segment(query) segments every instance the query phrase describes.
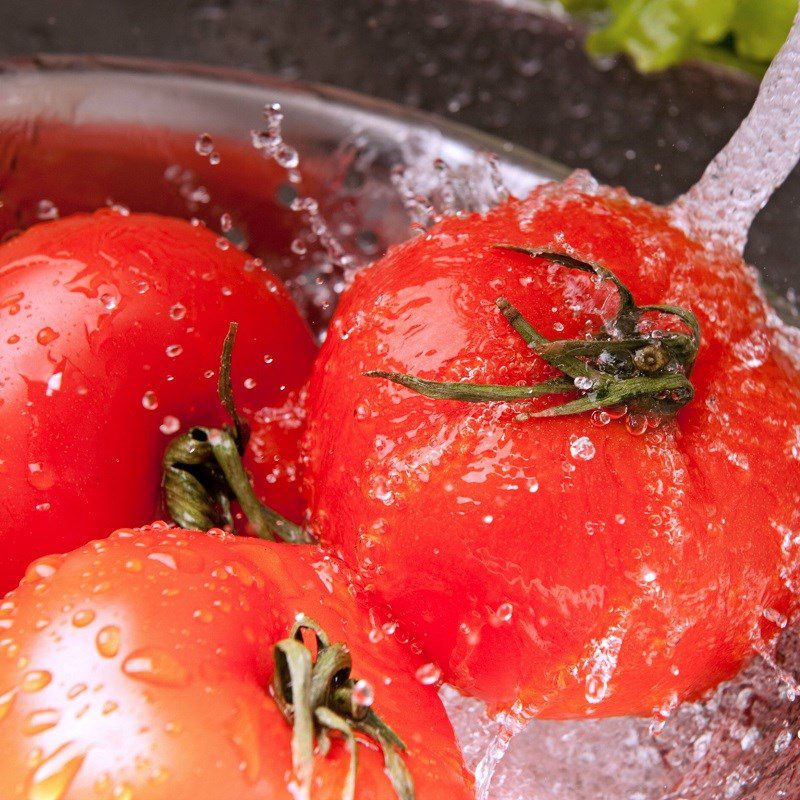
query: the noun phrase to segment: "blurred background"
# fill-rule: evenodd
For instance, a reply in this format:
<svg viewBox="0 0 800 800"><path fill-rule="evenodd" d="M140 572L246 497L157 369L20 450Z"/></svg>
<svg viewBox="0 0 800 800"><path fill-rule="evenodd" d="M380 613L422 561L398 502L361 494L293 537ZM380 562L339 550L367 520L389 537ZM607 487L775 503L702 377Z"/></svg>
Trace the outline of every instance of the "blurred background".
<svg viewBox="0 0 800 800"><path fill-rule="evenodd" d="M0 59L24 58L35 54L94 53L178 60L236 67L293 79L324 82L436 113L525 146L570 167L586 167L602 182L621 185L651 200L668 201L690 186L747 113L757 92L758 77L791 17L795 0L736 0L748 15L723 26L705 15L695 26L696 38L668 26L652 41L659 22L609 17L604 0L564 0L574 15L559 4L526 0L146 0L5 0L0 6ZM800 228L793 219L800 202L800 172L796 172L759 218L747 255L764 269L782 294L799 284L792 256L800 247ZM636 65L625 54L596 56L596 52L622 50L635 55ZM588 56L584 40L588 31L598 31L589 44L595 55ZM668 1L646 5L670 9ZM617 0L616 8L634 4Z"/></svg>

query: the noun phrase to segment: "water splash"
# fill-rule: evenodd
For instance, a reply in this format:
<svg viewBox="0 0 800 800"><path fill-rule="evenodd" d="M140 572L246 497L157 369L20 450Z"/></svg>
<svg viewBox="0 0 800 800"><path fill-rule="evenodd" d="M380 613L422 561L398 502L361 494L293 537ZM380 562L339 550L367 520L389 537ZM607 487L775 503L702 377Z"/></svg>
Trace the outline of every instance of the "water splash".
<svg viewBox="0 0 800 800"><path fill-rule="evenodd" d="M475 768L475 792L476 800L490 800L493 783L498 766L505 757L511 743L524 729L525 724L520 718L513 714L502 714L497 717L499 725L480 760Z"/></svg>
<svg viewBox="0 0 800 800"><path fill-rule="evenodd" d="M773 193L785 180L800 158L800 94L797 89L800 84L800 10L798 12L788 38L765 75L752 110L728 143L709 165L698 183L673 203L675 218L695 236L707 239L713 244L743 252L751 224Z"/></svg>

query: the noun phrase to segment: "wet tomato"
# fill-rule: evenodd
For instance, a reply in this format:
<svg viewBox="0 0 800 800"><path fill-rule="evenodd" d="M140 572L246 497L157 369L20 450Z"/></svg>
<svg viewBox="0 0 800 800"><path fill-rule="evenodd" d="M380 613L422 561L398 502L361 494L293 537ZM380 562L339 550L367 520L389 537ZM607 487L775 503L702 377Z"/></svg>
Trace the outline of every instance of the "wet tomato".
<svg viewBox="0 0 800 800"><path fill-rule="evenodd" d="M549 186L480 217L447 220L362 272L343 299L311 378L308 408L308 490L319 536L359 570L365 590L388 604L454 685L493 704L547 717L651 713L698 694L736 672L756 648L766 649L796 603L800 512L800 377L797 346L765 304L748 269L736 256L709 252L671 224L667 212L627 196L574 183L569 187ZM484 390L495 399L512 386L516 401L459 401L467 384L500 384ZM371 369L394 372L393 380L363 374ZM425 384L401 377L400 373L452 385ZM556 252L516 252L501 244ZM557 407L564 416L535 416Z"/></svg>
<svg viewBox="0 0 800 800"><path fill-rule="evenodd" d="M294 480L298 423L294 410L297 394L309 371L316 350L305 324L278 280L255 261L207 230L181 221L149 215L125 215L107 211L41 224L0 246L0 511L0 593L14 586L32 558L50 552L67 550L120 525L145 524L158 510L161 456L171 435L193 424L220 425L226 418L215 393L221 346L231 321L240 323L232 378L237 400L253 431L246 457L259 496L285 514L296 519L303 511Z"/></svg>
<svg viewBox="0 0 800 800"><path fill-rule="evenodd" d="M390 800L398 795L385 772L380 736L389 750L387 768L407 792L409 774L419 800L468 798L472 794L449 723L434 688L414 678L421 662L391 636L375 637L369 617L350 595L341 566L315 547L278 545L229 534L182 531L158 523L139 530L124 529L64 556L45 557L32 564L19 588L8 594L0 609L0 744L3 754L0 794L3 798L164 800L168 798L298 800L342 798L351 757L344 735L330 728L327 754L319 731L332 721L331 706L346 728L358 728L356 790L358 800ZM316 751L305 752L311 762L293 757L311 742L298 735L297 717L307 720L310 707L317 711ZM310 702L312 688L306 682L315 651L314 675L327 675L326 692ZM286 699L286 672L293 680L294 725L288 721L275 699ZM298 615L304 615L301 641L287 639ZM389 731L375 724L376 715L404 742L405 750L389 741ZM330 640L315 642L309 617Z"/></svg>

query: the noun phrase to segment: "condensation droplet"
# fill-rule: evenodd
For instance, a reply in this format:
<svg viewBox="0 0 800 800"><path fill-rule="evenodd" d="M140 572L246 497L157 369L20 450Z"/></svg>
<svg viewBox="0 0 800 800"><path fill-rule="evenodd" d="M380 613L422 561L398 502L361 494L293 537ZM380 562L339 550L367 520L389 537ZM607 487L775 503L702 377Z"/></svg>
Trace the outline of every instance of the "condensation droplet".
<svg viewBox="0 0 800 800"><path fill-rule="evenodd" d="M177 321L181 320L185 317L187 310L185 306L180 303L175 303L169 310L169 316L173 321Z"/></svg>

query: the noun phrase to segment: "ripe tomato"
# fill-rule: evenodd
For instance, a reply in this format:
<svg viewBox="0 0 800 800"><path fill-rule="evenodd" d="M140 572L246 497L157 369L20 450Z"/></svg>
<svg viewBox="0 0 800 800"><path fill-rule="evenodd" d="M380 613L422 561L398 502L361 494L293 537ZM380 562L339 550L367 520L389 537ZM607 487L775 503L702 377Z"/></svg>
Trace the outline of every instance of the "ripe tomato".
<svg viewBox="0 0 800 800"><path fill-rule="evenodd" d="M512 201L482 218L448 219L429 233L394 249L358 277L341 304L314 370L308 400L308 489L319 536L359 570L366 590L388 604L455 686L492 703L547 717L648 713L696 695L735 673L757 646L766 646L797 602L800 505L800 371L784 330L763 302L750 272L737 257L708 252L671 224L667 212L621 193L574 186L542 188L523 201ZM640 304L673 303L695 312L703 334L692 376L695 397L674 415L587 413L539 418L534 413L577 398L575 393L510 402L473 403L427 398L393 382L362 375L367 370L389 370L439 381L527 385L564 375L530 349L495 306L502 295L547 339L580 339L608 324L622 307L612 281L496 246L501 243L563 251L612 269ZM685 329L674 315L652 312L640 323L668 334Z"/></svg>
<svg viewBox="0 0 800 800"><path fill-rule="evenodd" d="M0 605L0 744L3 754L0 795L5 798L165 800L169 798L295 800L308 797L292 768L292 726L284 719L269 688L274 675L273 646L286 638L298 613L312 617L335 643L345 643L352 660L352 677L368 682L358 688L364 698L374 691L373 711L401 737L408 751L399 757L411 773L418 800L446 797L465 800L472 794L449 723L434 686L423 686L414 676L421 662L391 636L372 644L370 619L351 597L341 566L315 547L278 545L221 533L182 531L158 523L137 531L126 528L64 556L45 557L31 565L21 585ZM382 752L368 737L359 738L355 796L360 800L393 800L396 796L385 773ZM328 755L313 755L313 800L339 800L350 759L341 737L334 733Z"/></svg>
<svg viewBox="0 0 800 800"><path fill-rule="evenodd" d="M68 550L121 524L143 524L154 517L159 506L161 455L172 434L194 424L220 425L227 418L215 394L221 346L231 321L240 323L233 368L233 384L243 415L254 427L246 460L254 475L256 492L267 502L291 518L302 515L302 504L295 488L294 469L299 422L294 412L297 394L308 375L315 351L308 329L277 279L246 256L208 231L185 222L148 215L123 216L109 211L80 215L37 226L0 246L0 479L4 488L0 497L0 593L14 586L31 559L48 552Z"/></svg>

